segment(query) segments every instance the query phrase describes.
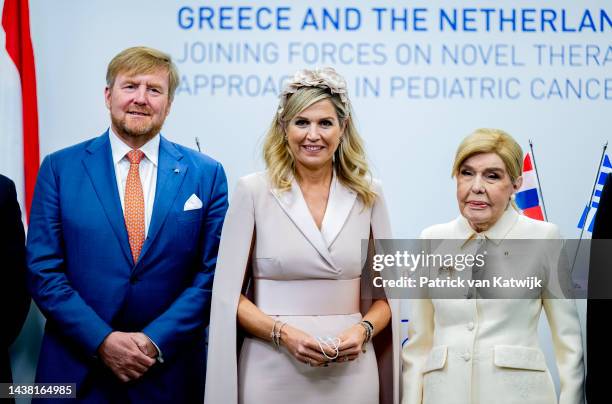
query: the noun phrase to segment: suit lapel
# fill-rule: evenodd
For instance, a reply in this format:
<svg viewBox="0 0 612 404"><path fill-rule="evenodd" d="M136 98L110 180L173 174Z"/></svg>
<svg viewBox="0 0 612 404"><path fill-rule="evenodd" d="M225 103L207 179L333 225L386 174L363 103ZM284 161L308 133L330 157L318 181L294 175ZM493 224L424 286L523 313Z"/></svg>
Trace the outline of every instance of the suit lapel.
<svg viewBox="0 0 612 404"><path fill-rule="evenodd" d="M271 189L271 192L283 210L289 217L296 226L305 237L334 270L339 270L335 264L320 230L318 229L305 201L298 183L293 178L291 190L285 191L281 191L277 189Z"/></svg>
<svg viewBox="0 0 612 404"><path fill-rule="evenodd" d="M343 185L337 178L334 171L328 202L321 229L321 232L328 248L332 245L343 227L351 211L356 199L356 192Z"/></svg>
<svg viewBox="0 0 612 404"><path fill-rule="evenodd" d="M185 177L188 166L180 161L184 157L174 146L161 135L160 140L157 179L156 191L151 220L147 236L144 244L137 264L135 270L137 270L147 253L157 237L162 226L176 198L181 185Z"/></svg>
<svg viewBox="0 0 612 404"><path fill-rule="evenodd" d="M118 239L124 255L128 262L132 263L132 258L129 245L127 232L121 206L113 163L108 131L93 141L86 150L88 153L83 160L85 170L88 175L113 230Z"/></svg>

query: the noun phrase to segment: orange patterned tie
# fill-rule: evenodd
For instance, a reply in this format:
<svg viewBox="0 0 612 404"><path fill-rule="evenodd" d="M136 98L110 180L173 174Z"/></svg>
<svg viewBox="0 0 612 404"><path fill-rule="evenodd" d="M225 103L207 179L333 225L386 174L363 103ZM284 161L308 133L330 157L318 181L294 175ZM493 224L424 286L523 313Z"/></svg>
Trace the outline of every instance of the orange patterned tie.
<svg viewBox="0 0 612 404"><path fill-rule="evenodd" d="M139 165L145 154L139 150L131 150L126 156L130 162L130 166L127 177L124 203L125 207L124 212L125 220L129 241L134 263L137 263L145 238L145 217L144 196L139 173Z"/></svg>

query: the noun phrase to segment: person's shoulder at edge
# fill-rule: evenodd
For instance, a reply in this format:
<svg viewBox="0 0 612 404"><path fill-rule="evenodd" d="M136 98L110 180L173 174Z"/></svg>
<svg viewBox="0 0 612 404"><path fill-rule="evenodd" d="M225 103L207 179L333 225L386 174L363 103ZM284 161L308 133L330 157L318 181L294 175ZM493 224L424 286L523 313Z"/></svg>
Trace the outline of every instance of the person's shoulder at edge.
<svg viewBox="0 0 612 404"><path fill-rule="evenodd" d="M0 174L0 187L9 187L13 182L11 179L5 176Z"/></svg>

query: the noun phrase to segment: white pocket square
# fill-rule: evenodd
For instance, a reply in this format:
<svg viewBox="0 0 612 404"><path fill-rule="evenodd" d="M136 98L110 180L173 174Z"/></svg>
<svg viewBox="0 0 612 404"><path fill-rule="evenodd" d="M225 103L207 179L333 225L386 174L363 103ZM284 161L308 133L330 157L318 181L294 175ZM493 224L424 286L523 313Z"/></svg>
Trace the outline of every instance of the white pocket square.
<svg viewBox="0 0 612 404"><path fill-rule="evenodd" d="M187 200L184 205L184 211L186 211L198 209L202 208L203 204L201 200L194 194L192 194Z"/></svg>

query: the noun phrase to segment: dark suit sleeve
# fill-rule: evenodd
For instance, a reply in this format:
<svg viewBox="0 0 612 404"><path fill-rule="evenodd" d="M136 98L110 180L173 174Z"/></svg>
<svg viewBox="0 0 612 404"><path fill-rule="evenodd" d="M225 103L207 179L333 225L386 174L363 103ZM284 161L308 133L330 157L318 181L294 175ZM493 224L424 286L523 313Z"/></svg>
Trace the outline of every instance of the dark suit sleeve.
<svg viewBox="0 0 612 404"><path fill-rule="evenodd" d="M590 241L591 246L590 251L590 260L588 286L589 298L602 299L612 297L612 273L609 269L609 264L612 253L610 249L612 245L612 213L612 175L608 175L607 179L602 192L596 214L592 237Z"/></svg>
<svg viewBox="0 0 612 404"><path fill-rule="evenodd" d="M170 308L146 327L143 332L157 344L165 358L173 355L180 347L181 342L189 340L198 329L202 329L209 324L213 281L222 226L228 206L227 187L227 180L222 166L217 163L210 191L211 196L201 224L199 270L192 283L175 301Z"/></svg>
<svg viewBox="0 0 612 404"><path fill-rule="evenodd" d="M592 239L612 239L612 175L608 174L606 182L601 195L595 220Z"/></svg>
<svg viewBox="0 0 612 404"><path fill-rule="evenodd" d="M21 218L21 213L18 202L14 183L3 176L0 180L0 254L3 269L1 291L2 297L2 319L3 323L2 340L3 347L9 347L18 335L26 318L30 304L30 299L27 292L26 281L25 248L25 241L24 230Z"/></svg>
<svg viewBox="0 0 612 404"><path fill-rule="evenodd" d="M65 256L61 217L59 184L54 171L52 157L47 157L43 162L39 171L31 210L27 241L28 284L33 298L45 316L63 333L71 339L90 356L95 355L99 346L112 329L83 299L73 287L65 272Z"/></svg>
<svg viewBox="0 0 612 404"><path fill-rule="evenodd" d="M594 226L591 247L588 288L589 298L587 302L587 347L586 351L587 355L586 398L589 403L596 402L607 393L609 381L605 372L600 371L609 366L612 356L609 349L608 324L608 319L612 310L612 302L609 298L612 294L612 278L609 265L612 253L612 175L608 174L607 180L601 195Z"/></svg>

